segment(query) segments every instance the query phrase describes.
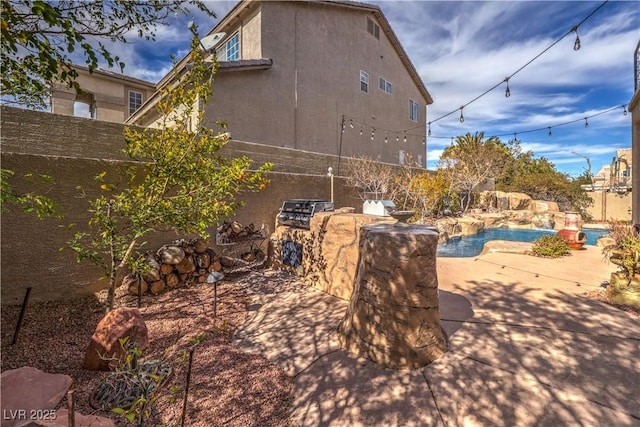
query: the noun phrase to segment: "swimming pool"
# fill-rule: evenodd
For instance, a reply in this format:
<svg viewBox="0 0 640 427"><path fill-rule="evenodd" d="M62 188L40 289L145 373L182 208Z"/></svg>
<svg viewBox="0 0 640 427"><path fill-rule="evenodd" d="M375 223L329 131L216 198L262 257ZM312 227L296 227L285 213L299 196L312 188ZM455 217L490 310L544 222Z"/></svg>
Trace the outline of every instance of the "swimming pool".
<svg viewBox="0 0 640 427"><path fill-rule="evenodd" d="M557 230L529 229L490 228L482 231L475 235L463 236L438 245L437 256L444 257L471 257L479 255L482 251L484 244L490 240L503 240L525 242L531 242L545 235L557 233ZM609 232L605 229L582 229L587 237L586 245L595 245L598 238L603 235Z"/></svg>

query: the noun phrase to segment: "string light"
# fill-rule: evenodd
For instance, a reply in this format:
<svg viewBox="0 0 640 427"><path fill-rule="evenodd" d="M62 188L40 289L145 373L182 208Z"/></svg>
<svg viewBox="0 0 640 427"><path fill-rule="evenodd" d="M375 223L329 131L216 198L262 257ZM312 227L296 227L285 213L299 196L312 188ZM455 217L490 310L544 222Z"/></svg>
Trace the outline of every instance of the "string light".
<svg viewBox="0 0 640 427"><path fill-rule="evenodd" d="M350 122L350 128L352 129L354 128L353 119L351 119Z"/></svg>
<svg viewBox="0 0 640 427"><path fill-rule="evenodd" d="M455 113L459 109L461 112L460 123L464 122L464 118L462 115L462 107L466 107L494 90L506 81L507 83L507 90L505 93L506 98L511 94L508 85L509 79L513 77L540 57L569 35L575 32L576 34L576 39L574 45L574 50L580 49L580 40L578 34L578 28L589 19L605 5L609 2L606 0L602 3L576 25L559 38L552 43L546 48L502 81L496 84L471 100L469 101L460 108L455 109L432 120L431 123L439 121Z"/></svg>
<svg viewBox="0 0 640 427"><path fill-rule="evenodd" d="M627 105L623 104L614 106L596 113L562 123L557 124L534 129L524 130L502 134L495 134L491 136L499 137L514 136L514 139L517 139L517 135L543 131L547 131L548 137L552 136L552 128L564 126L575 123L580 121L584 121L584 127L588 129L589 125L588 120L594 117L608 113L621 108L623 109L623 115L628 115ZM385 131L385 142L388 142L388 133L396 134L396 143L399 143L399 133L403 132L403 140L406 144L408 136L415 136L423 139L423 145L427 145L424 134L412 134L407 131L411 129L401 130L383 129L372 127L371 136L371 140L375 140L375 130ZM431 130L432 121L426 123L428 131L428 136L435 139L441 139L450 138L453 145L455 136L433 136ZM360 126L359 134L362 136L364 127L370 126L350 118L350 124L353 123ZM462 111L465 106L461 106L460 109L462 118Z"/></svg>
<svg viewBox="0 0 640 427"><path fill-rule="evenodd" d="M384 140L385 144L388 143L388 132L385 131L385 136Z"/></svg>
<svg viewBox="0 0 640 427"><path fill-rule="evenodd" d="M505 96L506 98L510 97L511 94L509 84L509 77L505 77L506 87Z"/></svg>
<svg viewBox="0 0 640 427"><path fill-rule="evenodd" d="M426 145L426 141L423 137L422 141L422 145Z"/></svg>
<svg viewBox="0 0 640 427"><path fill-rule="evenodd" d="M576 33L576 38L574 44L573 50L576 51L577 51L581 48L581 44L580 39L578 33L578 27L576 26L574 27L573 27L572 31Z"/></svg>

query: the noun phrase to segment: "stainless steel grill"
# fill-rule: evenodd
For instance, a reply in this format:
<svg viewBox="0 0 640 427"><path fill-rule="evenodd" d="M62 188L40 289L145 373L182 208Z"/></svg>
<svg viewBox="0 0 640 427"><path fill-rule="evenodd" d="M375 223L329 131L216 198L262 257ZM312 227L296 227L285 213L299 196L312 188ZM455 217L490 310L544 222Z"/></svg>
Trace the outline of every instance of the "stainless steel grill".
<svg viewBox="0 0 640 427"><path fill-rule="evenodd" d="M325 200L311 199L291 199L284 202L277 217L277 221L279 225L283 225L308 229L310 228L310 221L314 214L320 212L334 211L334 203Z"/></svg>

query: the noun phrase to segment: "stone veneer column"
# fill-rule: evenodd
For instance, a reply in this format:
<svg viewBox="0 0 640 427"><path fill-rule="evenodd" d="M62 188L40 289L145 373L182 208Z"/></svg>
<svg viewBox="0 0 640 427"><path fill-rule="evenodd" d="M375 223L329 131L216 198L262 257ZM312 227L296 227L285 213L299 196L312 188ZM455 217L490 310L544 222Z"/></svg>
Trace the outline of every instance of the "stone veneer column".
<svg viewBox="0 0 640 427"><path fill-rule="evenodd" d="M381 365L395 369L415 369L426 365L443 355L447 346L440 326L436 261L438 233L434 228L420 225L392 224L376 224L362 227L360 231L359 257L356 281L347 312L338 329L339 339L343 348L351 352L365 357Z"/></svg>

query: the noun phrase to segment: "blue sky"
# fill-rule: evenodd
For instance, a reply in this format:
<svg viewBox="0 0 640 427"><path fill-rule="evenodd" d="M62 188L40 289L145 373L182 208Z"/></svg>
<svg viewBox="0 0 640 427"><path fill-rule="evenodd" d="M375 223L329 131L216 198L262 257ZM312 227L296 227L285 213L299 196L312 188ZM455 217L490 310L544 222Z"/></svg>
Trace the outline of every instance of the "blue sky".
<svg viewBox="0 0 640 427"><path fill-rule="evenodd" d="M640 36L640 8L637 1L609 1L578 28L581 48L574 52L575 34L570 34L509 80L511 96L506 98L504 84L464 108L465 123L459 123L460 111L431 124L432 138L428 139L428 167L433 170L444 147L451 143L451 136L484 131L486 135L502 135L503 140L511 139L516 132L523 148L552 161L559 170L574 176L581 174L587 165L584 155L590 159L594 173L611 161L616 149L631 147L631 115L623 115L622 105L627 105L633 94L633 55ZM530 61L590 14L604 2L516 1L368 1L380 6L434 99L434 103L428 109L427 121L432 121L459 108L500 82ZM184 55L189 44L187 22L193 18L204 35L217 22L199 14L190 18L180 17L169 25L158 28L158 37L153 47L132 37L130 45L118 46L118 53L126 63L125 74L155 82L164 76L171 67L169 54ZM235 1L209 1L209 7L221 18L235 5ZM617 106L614 111L588 119L588 129L583 118ZM564 126L557 125L579 119L578 122ZM540 128L545 130L527 133L522 132ZM553 136L547 135L549 125Z"/></svg>

